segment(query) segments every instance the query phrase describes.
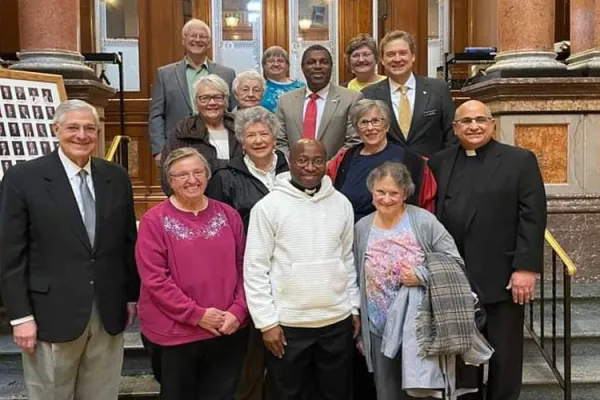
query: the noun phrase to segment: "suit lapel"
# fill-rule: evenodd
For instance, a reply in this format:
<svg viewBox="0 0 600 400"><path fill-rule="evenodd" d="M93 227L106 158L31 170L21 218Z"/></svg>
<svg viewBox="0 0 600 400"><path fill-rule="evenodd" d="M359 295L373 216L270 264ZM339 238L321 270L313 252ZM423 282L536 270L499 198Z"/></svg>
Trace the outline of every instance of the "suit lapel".
<svg viewBox="0 0 600 400"><path fill-rule="evenodd" d="M390 131L397 132L396 139L406 144L406 140L400 128L398 120L394 111L394 107L392 99L390 87L389 78L383 81L382 81L378 89L380 93L376 97L386 102L390 109L391 116L390 127Z"/></svg>
<svg viewBox="0 0 600 400"><path fill-rule="evenodd" d="M439 220L442 216L443 212L443 207L447 192L449 183L455 163L461 147L459 145L455 146L455 150L449 153L448 156L443 159L442 164L439 169L440 174L437 180L438 184L437 202L436 213Z"/></svg>
<svg viewBox="0 0 600 400"><path fill-rule="evenodd" d="M176 66L176 78L179 86L182 92L182 94L191 113L193 110L192 105L190 100L189 87L187 82L186 71L186 66L185 61L180 61Z"/></svg>
<svg viewBox="0 0 600 400"><path fill-rule="evenodd" d="M96 217L96 223L95 242L92 248L97 249L99 244L99 240L103 235L105 227L104 222L110 210L111 198L111 180L109 175L102 164L92 158L92 178L94 186Z"/></svg>
<svg viewBox="0 0 600 400"><path fill-rule="evenodd" d="M64 221L72 228L74 233L81 241L86 248L91 252L92 248L85 227L74 193L63 166L59 158L57 151L54 151L51 156L50 166L44 173L48 191L50 196L56 205Z"/></svg>
<svg viewBox="0 0 600 400"><path fill-rule="evenodd" d="M413 116L411 120L411 126L409 131L408 140L413 140L414 132L419 131L415 128L417 128L421 122L428 103L430 94L429 85L425 82L423 78L415 75L416 84L415 87L415 101L414 105Z"/></svg>
<svg viewBox="0 0 600 400"><path fill-rule="evenodd" d="M293 111L293 118L296 124L297 124L297 128L299 133L299 139L303 137L303 121L304 117L303 113L304 109L304 101L306 94L306 89L302 90L298 90L294 95L293 103L292 107ZM294 138L290 138L290 142L295 141Z"/></svg>
<svg viewBox="0 0 600 400"><path fill-rule="evenodd" d="M333 84L331 83L327 98L325 100L325 106L321 118L317 135L317 140L322 141L328 125L335 114L336 110L339 105L340 101L340 95Z"/></svg>
<svg viewBox="0 0 600 400"><path fill-rule="evenodd" d="M475 216L477 209L480 204L483 193L485 193L489 185L493 180L495 174L501 164L501 152L498 151L497 147L493 142L489 144L493 147L488 150L490 154L486 154L483 166L477 176L477 182L481 184L475 189L474 203L466 222L465 231L467 231Z"/></svg>

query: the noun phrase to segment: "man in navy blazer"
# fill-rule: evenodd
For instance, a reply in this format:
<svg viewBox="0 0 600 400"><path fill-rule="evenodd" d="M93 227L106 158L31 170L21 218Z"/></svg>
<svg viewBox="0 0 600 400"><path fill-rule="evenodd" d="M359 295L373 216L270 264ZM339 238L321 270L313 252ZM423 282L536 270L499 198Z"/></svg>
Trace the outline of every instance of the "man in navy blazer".
<svg viewBox="0 0 600 400"><path fill-rule="evenodd" d="M393 31L386 34L380 43L381 60L386 72L388 79L369 86L362 90L365 98L385 101L393 112L390 123L389 136L392 140L402 143L422 156L430 157L440 150L457 143L453 130L452 122L454 118L455 108L447 83L442 80L419 76L413 73L412 69L415 58L415 39L410 33L403 31ZM401 113L402 91L405 86L406 95L409 105L409 115L404 127Z"/></svg>
<svg viewBox="0 0 600 400"><path fill-rule="evenodd" d="M167 136L179 121L195 113L194 86L198 78L210 74L216 74L227 82L231 93L232 83L235 77L235 70L208 60L207 56L211 41L211 30L203 21L196 19L191 19L184 26L182 30L182 41L185 51L185 58L177 62L160 67L157 71L154 84L149 116L149 132L151 144L151 150L157 164L159 164L161 152L166 140ZM230 107L235 106L233 98L230 98Z"/></svg>

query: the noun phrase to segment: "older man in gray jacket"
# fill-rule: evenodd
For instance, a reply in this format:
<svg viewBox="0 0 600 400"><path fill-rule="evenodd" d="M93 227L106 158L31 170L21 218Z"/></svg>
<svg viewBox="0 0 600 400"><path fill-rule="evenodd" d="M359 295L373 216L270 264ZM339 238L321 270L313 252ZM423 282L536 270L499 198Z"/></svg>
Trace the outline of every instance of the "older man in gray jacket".
<svg viewBox="0 0 600 400"><path fill-rule="evenodd" d="M211 74L216 74L226 81L230 90L235 76L234 70L208 60L207 56L211 41L211 30L202 20L192 19L184 25L182 32L182 41L185 51L185 56L183 60L160 67L157 71L153 88L153 92L149 118L149 133L151 144L151 150L157 164L160 162L161 151L166 141L167 135L175 126L177 122L195 113L194 88L197 78ZM234 107L232 97L229 102L230 107Z"/></svg>

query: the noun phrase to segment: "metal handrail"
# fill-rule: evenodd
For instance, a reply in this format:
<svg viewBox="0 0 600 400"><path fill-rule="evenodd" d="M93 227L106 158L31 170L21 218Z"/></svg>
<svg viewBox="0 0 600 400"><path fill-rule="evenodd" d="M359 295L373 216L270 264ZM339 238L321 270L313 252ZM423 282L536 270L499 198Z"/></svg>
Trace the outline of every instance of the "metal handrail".
<svg viewBox="0 0 600 400"><path fill-rule="evenodd" d="M114 136L107 152L106 151L105 160L113 162L117 153L117 151L122 141L128 142L132 139L131 138L127 136L121 135L117 135L115 136Z"/></svg>
<svg viewBox="0 0 600 400"><path fill-rule="evenodd" d="M567 255L565 251L555 238L551 233L551 232L546 229L545 232L545 240L550 246L557 254L566 267L567 271L570 276L576 276L577 269L574 263L571 258Z"/></svg>
<svg viewBox="0 0 600 400"><path fill-rule="evenodd" d="M526 328L542 355L564 393L564 400L572 400L572 389L571 312L571 278L576 275L577 269L574 263L551 233L546 229L544 238L551 250L551 297L547 299L545 295L545 267L540 274L540 292L539 301L535 301L539 306L539 335L536 331L534 323L534 303L529 303L529 321L524 324ZM557 302L557 286L559 281L558 277L557 258L562 262L563 306L563 369L562 374L557 365ZM548 300L551 303L551 326L552 332L550 336L546 336L545 327L545 304ZM547 349L546 339L551 340L551 348Z"/></svg>

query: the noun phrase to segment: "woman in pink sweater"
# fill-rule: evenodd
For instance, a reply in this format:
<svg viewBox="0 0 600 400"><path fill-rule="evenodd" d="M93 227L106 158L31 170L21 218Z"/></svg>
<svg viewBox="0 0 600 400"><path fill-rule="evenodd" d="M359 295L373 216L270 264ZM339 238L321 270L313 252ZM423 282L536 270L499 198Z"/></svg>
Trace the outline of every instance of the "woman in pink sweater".
<svg viewBox="0 0 600 400"><path fill-rule="evenodd" d="M246 327L248 313L243 287L242 271L245 237L241 218L235 210L226 204L207 198L204 193L210 174L208 163L195 149L181 147L169 154L164 163L165 175L174 193L171 197L149 210L141 219L136 248L136 258L142 286L138 305L141 331L155 352L153 363L160 363L161 398L171 400L200 398L210 400L232 399L245 355L248 331Z"/></svg>

